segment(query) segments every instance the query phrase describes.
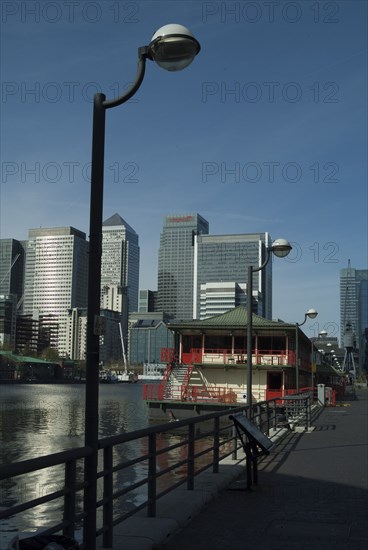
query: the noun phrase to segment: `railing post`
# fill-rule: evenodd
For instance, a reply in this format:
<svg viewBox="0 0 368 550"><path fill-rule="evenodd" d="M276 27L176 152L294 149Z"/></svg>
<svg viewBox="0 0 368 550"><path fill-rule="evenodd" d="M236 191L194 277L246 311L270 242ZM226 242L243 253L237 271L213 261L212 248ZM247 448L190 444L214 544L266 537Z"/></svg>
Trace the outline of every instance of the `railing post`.
<svg viewBox="0 0 368 550"><path fill-rule="evenodd" d="M276 399L274 399L273 404L273 426L276 431L277 428L277 410Z"/></svg>
<svg viewBox="0 0 368 550"><path fill-rule="evenodd" d="M104 448L104 488L103 521L103 527L106 529L103 534L103 548L112 548L113 544L113 474L112 470L113 466L113 455L112 446L108 446Z"/></svg>
<svg viewBox="0 0 368 550"><path fill-rule="evenodd" d="M234 424L232 427L232 460L237 460L237 434L236 429Z"/></svg>
<svg viewBox="0 0 368 550"><path fill-rule="evenodd" d="M256 416L257 420L255 424L256 424L261 431L262 428L262 418L261 416L262 410L260 405L256 405Z"/></svg>
<svg viewBox="0 0 368 550"><path fill-rule="evenodd" d="M214 422L214 440L213 461L213 473L218 473L219 471L219 443L220 421L219 417L215 417Z"/></svg>
<svg viewBox="0 0 368 550"><path fill-rule="evenodd" d="M65 487L64 506L63 519L66 524L63 530L63 535L69 537L74 538L75 523L74 525L75 519L76 485L76 460L71 460L65 463Z"/></svg>
<svg viewBox="0 0 368 550"><path fill-rule="evenodd" d="M194 434L195 432L193 423L190 423L188 427L188 458L187 456L188 464L187 490L194 490L194 478L195 470L194 465L195 443L195 439Z"/></svg>
<svg viewBox="0 0 368 550"><path fill-rule="evenodd" d="M309 395L307 398L307 416L306 420L307 424L306 426L307 430L311 427L311 400Z"/></svg>
<svg viewBox="0 0 368 550"><path fill-rule="evenodd" d="M269 403L267 400L266 405L266 410L267 432L268 437L270 433L270 412Z"/></svg>
<svg viewBox="0 0 368 550"><path fill-rule="evenodd" d="M148 472L148 509L147 513L148 517L156 517L156 433L152 433L148 435L148 451L149 455Z"/></svg>

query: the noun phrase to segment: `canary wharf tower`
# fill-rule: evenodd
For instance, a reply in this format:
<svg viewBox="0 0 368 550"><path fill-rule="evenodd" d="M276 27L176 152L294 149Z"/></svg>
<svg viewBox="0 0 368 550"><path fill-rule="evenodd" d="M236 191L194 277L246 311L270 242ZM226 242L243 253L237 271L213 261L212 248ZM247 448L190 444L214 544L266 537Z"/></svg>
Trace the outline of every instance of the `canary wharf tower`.
<svg viewBox="0 0 368 550"><path fill-rule="evenodd" d="M209 234L209 223L197 213L189 214L172 215L166 216L160 240L158 267L158 283L157 310L166 312L178 319L192 319L193 315L194 238L194 234Z"/></svg>

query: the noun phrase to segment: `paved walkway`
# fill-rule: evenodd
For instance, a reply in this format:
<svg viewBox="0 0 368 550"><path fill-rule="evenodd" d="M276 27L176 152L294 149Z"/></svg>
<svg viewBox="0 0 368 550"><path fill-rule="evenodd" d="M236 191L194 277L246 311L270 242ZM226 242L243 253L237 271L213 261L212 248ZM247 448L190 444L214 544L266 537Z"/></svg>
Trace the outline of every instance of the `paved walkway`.
<svg viewBox="0 0 368 550"><path fill-rule="evenodd" d="M262 549L273 550L367 550L368 546L368 423L368 390L359 390L356 400L347 401L337 407L326 408L312 423L315 428L311 433L292 433L286 436L273 452L259 464L259 484L248 492L245 487L245 467L227 458L221 465L219 474L205 472L196 479L194 491L179 489L157 501L157 518L147 518L142 512L120 524L114 531L114 550L227 550ZM103 547L99 538L99 548Z"/></svg>
<svg viewBox="0 0 368 550"><path fill-rule="evenodd" d="M223 492L184 528L160 547L166 550L203 550L207 549L216 550L225 549L238 550L262 548L268 550L301 550L313 548L317 550L368 550L368 427L367 423L368 409L367 390L359 390L355 401L344 402L342 406L326 408L313 423L315 427L314 432L289 435L274 452L259 467L259 483L253 491L238 490L246 485L239 481Z"/></svg>

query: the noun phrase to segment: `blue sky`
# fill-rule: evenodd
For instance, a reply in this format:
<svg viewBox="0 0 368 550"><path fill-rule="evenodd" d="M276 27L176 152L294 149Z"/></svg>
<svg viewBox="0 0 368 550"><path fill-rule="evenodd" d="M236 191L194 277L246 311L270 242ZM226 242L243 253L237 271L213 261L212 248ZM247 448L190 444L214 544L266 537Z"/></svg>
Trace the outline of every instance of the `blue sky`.
<svg viewBox="0 0 368 550"><path fill-rule="evenodd" d="M268 231L273 239L284 236L295 246L289 258L274 261L273 314L289 322L301 322L308 308L318 309L318 318L305 324L305 333L311 337L324 328L338 336L339 316L339 272L351 260L352 267L367 268L367 42L367 3L363 1L245 1L241 2L121 1L2 1L1 200L0 237L27 238L29 228L71 225L88 233L89 215L89 177L93 93L103 91L109 99L135 78L138 46L147 45L155 31L166 23L180 23L190 28L201 44L201 52L187 70L171 74L148 61L145 79L133 101L107 112L106 137L104 219L117 212L139 233L141 252L141 288L156 288L159 237L165 215L198 212L209 221L211 235Z"/></svg>

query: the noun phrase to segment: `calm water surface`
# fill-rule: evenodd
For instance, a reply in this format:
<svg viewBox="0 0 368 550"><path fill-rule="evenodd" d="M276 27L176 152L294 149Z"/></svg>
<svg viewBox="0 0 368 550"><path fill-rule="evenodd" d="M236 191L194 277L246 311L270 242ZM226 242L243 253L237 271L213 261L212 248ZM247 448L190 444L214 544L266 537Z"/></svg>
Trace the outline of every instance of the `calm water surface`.
<svg viewBox="0 0 368 550"><path fill-rule="evenodd" d="M85 385L49 385L27 384L25 385L0 385L0 464L9 463L33 458L84 445L84 433ZM121 434L149 426L147 406L141 399L142 388L141 384L116 384L112 385L100 385L99 407L100 411L99 438ZM64 475L64 469L57 467L5 481L0 484L0 507L8 507L29 498L36 498L59 487ZM60 502L56 501L24 513L3 523L0 528L0 550L6 549L8 541L18 532L29 532L46 526L56 517L60 518ZM125 460L146 452L143 442L132 442L119 447L114 451L116 460ZM116 482L122 487L137 480L141 476L145 475L142 466L137 466L132 473L122 472ZM145 494L137 492L122 505L123 509L136 505L145 498ZM170 439L177 436L162 436L162 446Z"/></svg>

